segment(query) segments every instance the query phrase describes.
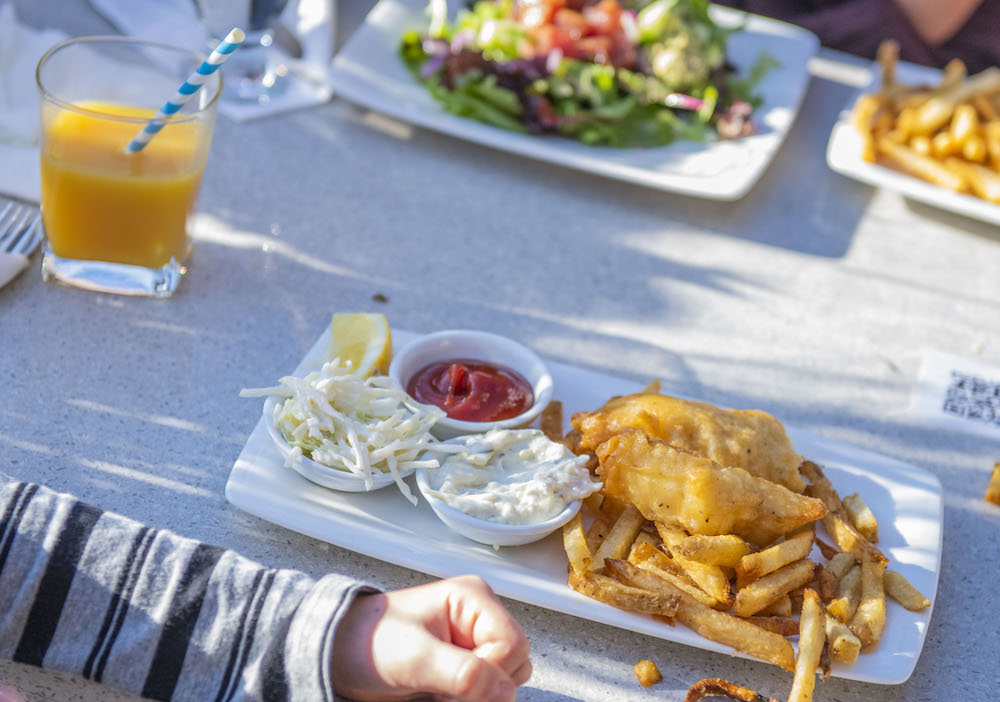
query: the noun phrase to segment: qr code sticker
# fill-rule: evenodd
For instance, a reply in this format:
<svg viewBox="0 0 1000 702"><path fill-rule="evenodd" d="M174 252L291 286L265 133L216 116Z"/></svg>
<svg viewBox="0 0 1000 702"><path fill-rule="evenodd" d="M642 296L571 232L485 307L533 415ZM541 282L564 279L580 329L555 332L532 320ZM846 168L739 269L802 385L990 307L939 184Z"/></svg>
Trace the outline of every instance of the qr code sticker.
<svg viewBox="0 0 1000 702"><path fill-rule="evenodd" d="M952 370L950 383L947 389L942 410L948 414L993 425L1000 426L1000 381L988 380L981 377Z"/></svg>

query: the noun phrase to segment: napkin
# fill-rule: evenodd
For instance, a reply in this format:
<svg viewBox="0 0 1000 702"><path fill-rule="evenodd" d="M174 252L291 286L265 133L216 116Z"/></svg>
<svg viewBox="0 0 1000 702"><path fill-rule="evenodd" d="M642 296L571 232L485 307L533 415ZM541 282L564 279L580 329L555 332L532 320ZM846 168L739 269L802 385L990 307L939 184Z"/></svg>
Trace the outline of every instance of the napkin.
<svg viewBox="0 0 1000 702"><path fill-rule="evenodd" d="M302 59L285 58L289 70L286 89L276 95L266 104L221 100L219 109L229 119L240 122L323 103L330 99L332 92L326 71L333 55L335 0L290 0L279 21L298 41L302 50ZM124 34L205 50L209 41L208 34L198 18L193 0L91 0L92 7Z"/></svg>
<svg viewBox="0 0 1000 702"><path fill-rule="evenodd" d="M0 3L0 191L30 201L38 202L40 185L38 143L39 135L38 98L34 75L35 67L43 54L55 44L66 38L66 34L53 30L38 30L21 24L16 15L13 2Z"/></svg>
<svg viewBox="0 0 1000 702"><path fill-rule="evenodd" d="M26 255L0 252L0 288L2 288L10 281L23 271L27 267L29 260Z"/></svg>

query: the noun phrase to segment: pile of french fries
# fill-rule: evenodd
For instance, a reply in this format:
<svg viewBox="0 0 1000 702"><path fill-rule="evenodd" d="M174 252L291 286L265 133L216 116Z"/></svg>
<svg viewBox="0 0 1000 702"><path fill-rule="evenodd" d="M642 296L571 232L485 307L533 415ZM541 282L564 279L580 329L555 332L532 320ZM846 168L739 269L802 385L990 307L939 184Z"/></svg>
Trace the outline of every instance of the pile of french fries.
<svg viewBox="0 0 1000 702"><path fill-rule="evenodd" d="M841 499L819 466L806 460L799 469L809 482L805 494L823 501L829 510L822 523L835 546L816 539L815 522L758 551L736 535L690 535L677 527L647 521L634 506L599 492L584 501L593 522L585 529L582 511L563 528L563 543L569 562L568 586L587 596L625 610L650 614L671 625L679 621L705 637L795 673L790 702L811 701L817 668L829 677L831 660L849 664L876 645L886 625L886 596L890 597L915 612L931 605L901 574L887 569L888 559L876 548L878 525L875 516L858 494ZM825 563L809 559L814 546L818 546ZM797 657L787 637L798 636L799 648Z"/></svg>
<svg viewBox="0 0 1000 702"><path fill-rule="evenodd" d="M971 194L1000 205L1000 68L992 67L968 78L965 65L958 59L948 63L938 86L906 86L898 83L896 77L898 43L888 40L879 47L878 57L882 73L882 85L880 91L860 96L853 110L853 123L863 140L862 159L899 170L955 192Z"/></svg>

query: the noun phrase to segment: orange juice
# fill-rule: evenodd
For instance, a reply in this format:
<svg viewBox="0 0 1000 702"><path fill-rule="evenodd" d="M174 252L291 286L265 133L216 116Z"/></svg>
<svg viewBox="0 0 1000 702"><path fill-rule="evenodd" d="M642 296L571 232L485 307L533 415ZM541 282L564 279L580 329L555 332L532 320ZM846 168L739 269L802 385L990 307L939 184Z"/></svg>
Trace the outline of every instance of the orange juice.
<svg viewBox="0 0 1000 702"><path fill-rule="evenodd" d="M193 211L207 155L211 127L189 121L169 124L139 153L125 153L125 147L142 127L142 122L119 120L86 112L93 111L108 115L147 119L154 115L154 110L104 103L76 103L82 111L60 108L45 119L41 166L41 201L46 234L52 253L63 258L128 264L158 269L174 259L180 263L188 252L187 218Z"/></svg>

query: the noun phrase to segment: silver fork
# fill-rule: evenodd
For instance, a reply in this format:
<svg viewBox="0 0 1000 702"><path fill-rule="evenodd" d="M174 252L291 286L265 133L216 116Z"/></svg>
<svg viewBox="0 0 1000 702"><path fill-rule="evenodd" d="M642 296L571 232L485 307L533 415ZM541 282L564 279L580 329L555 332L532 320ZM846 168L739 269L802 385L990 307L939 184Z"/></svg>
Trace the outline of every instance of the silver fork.
<svg viewBox="0 0 1000 702"><path fill-rule="evenodd" d="M14 201L8 201L5 205L0 200L0 252L5 252L21 254L26 256L31 254L40 241L40 229L41 215L37 207Z"/></svg>

